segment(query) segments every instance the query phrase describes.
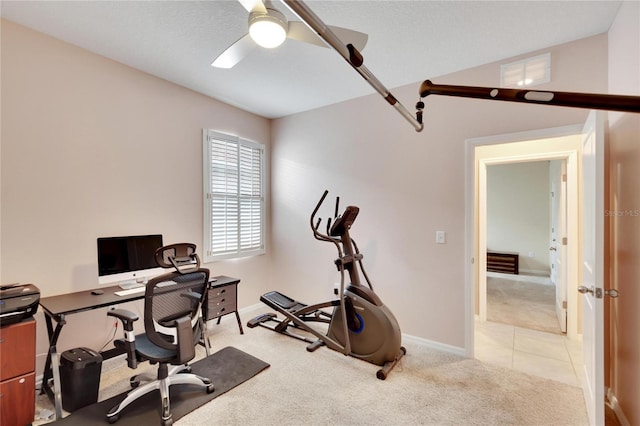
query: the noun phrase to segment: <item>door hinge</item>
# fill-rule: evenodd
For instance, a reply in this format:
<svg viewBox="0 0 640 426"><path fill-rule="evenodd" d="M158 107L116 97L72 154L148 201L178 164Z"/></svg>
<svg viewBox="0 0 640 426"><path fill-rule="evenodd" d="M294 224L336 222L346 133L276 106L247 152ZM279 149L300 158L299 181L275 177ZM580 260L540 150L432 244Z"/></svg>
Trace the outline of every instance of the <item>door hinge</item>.
<svg viewBox="0 0 640 426"><path fill-rule="evenodd" d="M563 174L562 177L562 182L567 182L567 174Z"/></svg>
<svg viewBox="0 0 640 426"><path fill-rule="evenodd" d="M568 243L568 239L567 237L563 237L562 240L562 245L567 245Z"/></svg>
<svg viewBox="0 0 640 426"><path fill-rule="evenodd" d="M563 301L562 304L562 309L567 309L567 301Z"/></svg>

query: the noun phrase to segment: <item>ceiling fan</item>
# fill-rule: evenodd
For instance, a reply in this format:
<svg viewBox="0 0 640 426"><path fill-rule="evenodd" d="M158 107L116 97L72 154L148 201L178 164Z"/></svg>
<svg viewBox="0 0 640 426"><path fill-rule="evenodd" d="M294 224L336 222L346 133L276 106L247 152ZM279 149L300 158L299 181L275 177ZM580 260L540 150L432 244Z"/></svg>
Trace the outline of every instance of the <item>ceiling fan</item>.
<svg viewBox="0 0 640 426"><path fill-rule="evenodd" d="M254 0L238 0L249 13L248 23L249 32L216 57L211 65L218 68L232 68L258 46L269 48L275 48L284 42L288 38L312 44L323 47L327 47L317 34L301 21L288 21L282 13L273 7L270 1ZM357 31L331 26L327 26L342 40L351 44L360 51L365 47L369 35Z"/></svg>

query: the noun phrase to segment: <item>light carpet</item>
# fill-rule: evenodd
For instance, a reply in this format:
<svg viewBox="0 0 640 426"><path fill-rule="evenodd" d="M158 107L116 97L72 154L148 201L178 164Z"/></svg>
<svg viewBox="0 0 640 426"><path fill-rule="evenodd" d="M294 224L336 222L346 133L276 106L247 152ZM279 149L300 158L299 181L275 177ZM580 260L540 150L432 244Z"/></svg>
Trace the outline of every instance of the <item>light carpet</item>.
<svg viewBox="0 0 640 426"><path fill-rule="evenodd" d="M550 282L548 278L516 275L512 276L504 274L487 274L487 320L550 333L562 334L555 311L555 288Z"/></svg>
<svg viewBox="0 0 640 426"><path fill-rule="evenodd" d="M403 343L408 352L385 381L376 379L377 366L340 354L323 347L312 353L307 352L304 343L259 327L254 329L245 328L245 335L240 335L233 316L224 317L221 325L210 323L210 334L214 352L225 346L233 346L270 363L271 367L232 391L199 408L177 421L178 425L333 425L588 425L581 389L557 382L494 366L431 348L413 339ZM100 399L127 389L130 370L124 366L104 372ZM266 312L267 308L250 314L242 313L244 322L257 313Z"/></svg>

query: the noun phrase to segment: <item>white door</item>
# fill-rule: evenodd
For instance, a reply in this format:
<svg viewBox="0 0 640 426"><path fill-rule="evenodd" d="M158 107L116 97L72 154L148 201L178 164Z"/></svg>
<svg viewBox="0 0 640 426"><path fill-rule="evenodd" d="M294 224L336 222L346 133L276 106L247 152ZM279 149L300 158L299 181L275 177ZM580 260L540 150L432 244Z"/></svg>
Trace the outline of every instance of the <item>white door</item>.
<svg viewBox="0 0 640 426"><path fill-rule="evenodd" d="M566 238L568 234L567 223L567 160L558 160L557 178L552 186L552 229L550 247L551 275L556 291L556 313L560 329L563 333L567 333L567 251Z"/></svg>
<svg viewBox="0 0 640 426"><path fill-rule="evenodd" d="M582 147L582 176L583 192L582 215L582 285L580 289L582 302L583 361L584 363L583 388L590 425L604 425L604 380L603 297L604 293L603 289L604 223L604 116L602 112L591 112L584 128Z"/></svg>
<svg viewBox="0 0 640 426"><path fill-rule="evenodd" d="M558 180L560 172L559 168L554 163L556 162L550 162L550 171L551 185L550 192L551 220L549 258L551 268L550 275L550 280L552 284L556 285L557 278L557 270L556 266L557 258L557 243L559 231L558 227L558 223L560 203L560 199L558 191Z"/></svg>

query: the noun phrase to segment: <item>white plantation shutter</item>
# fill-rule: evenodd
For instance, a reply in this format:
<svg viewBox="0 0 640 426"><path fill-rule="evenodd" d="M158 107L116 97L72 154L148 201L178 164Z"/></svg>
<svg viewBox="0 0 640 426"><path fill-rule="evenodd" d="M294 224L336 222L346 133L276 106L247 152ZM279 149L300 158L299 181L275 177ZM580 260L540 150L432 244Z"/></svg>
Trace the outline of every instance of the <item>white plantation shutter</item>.
<svg viewBox="0 0 640 426"><path fill-rule="evenodd" d="M204 218L205 260L210 261L250 256L264 253L264 205L263 182L264 147L260 144L209 130L203 129L204 153L204 173L205 205Z"/></svg>

